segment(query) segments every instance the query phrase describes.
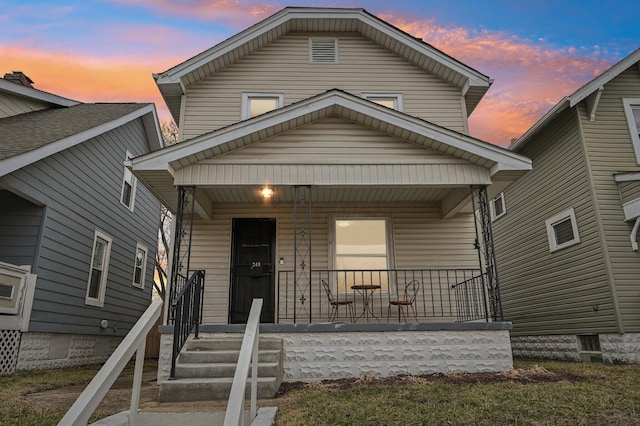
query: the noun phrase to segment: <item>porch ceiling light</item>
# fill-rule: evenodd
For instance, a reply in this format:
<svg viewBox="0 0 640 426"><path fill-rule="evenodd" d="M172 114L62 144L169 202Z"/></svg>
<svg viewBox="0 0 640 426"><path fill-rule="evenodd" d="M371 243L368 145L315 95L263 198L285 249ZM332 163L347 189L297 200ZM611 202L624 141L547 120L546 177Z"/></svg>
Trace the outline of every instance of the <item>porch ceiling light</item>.
<svg viewBox="0 0 640 426"><path fill-rule="evenodd" d="M268 187L264 187L260 192L263 197L263 198L267 199L272 197L274 190Z"/></svg>

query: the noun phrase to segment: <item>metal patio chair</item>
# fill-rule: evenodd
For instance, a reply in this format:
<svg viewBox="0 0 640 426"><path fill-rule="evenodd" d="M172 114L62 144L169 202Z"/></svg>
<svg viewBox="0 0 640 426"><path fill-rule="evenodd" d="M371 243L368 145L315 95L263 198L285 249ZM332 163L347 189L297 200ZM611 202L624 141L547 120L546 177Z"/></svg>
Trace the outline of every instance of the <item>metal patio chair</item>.
<svg viewBox="0 0 640 426"><path fill-rule="evenodd" d="M392 306L398 307L398 321L401 322L401 317L404 318L404 322L407 322L406 311L409 307L412 311L416 322L418 322L416 309L414 305L416 300L420 285L419 280L413 280L405 285L404 294L396 300L390 300L388 307L388 318L389 320Z"/></svg>
<svg viewBox="0 0 640 426"><path fill-rule="evenodd" d="M345 306L351 322L354 322L354 318L353 301L349 300L336 300L327 282L323 278L321 281L331 307L331 311L328 320L329 322L333 322L337 316L339 307Z"/></svg>

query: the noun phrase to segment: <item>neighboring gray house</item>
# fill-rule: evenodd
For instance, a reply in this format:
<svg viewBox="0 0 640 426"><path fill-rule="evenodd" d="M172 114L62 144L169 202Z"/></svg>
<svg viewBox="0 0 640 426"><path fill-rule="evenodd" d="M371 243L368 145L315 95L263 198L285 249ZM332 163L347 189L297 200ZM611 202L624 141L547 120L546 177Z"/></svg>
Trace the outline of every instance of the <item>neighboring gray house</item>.
<svg viewBox="0 0 640 426"><path fill-rule="evenodd" d="M640 362L640 257L637 241L640 212L640 49L636 51L560 102L511 146L511 150L531 158L534 168L493 200L493 228L505 319L513 322L512 339L514 355L577 360L603 357L606 362Z"/></svg>
<svg viewBox="0 0 640 426"><path fill-rule="evenodd" d="M162 144L155 108L152 104L117 103L103 104L85 104L34 89L31 80L19 71L0 79L0 231L0 375L19 370L70 366L103 361L149 305L151 298L160 204L124 167L124 161L160 148Z"/></svg>

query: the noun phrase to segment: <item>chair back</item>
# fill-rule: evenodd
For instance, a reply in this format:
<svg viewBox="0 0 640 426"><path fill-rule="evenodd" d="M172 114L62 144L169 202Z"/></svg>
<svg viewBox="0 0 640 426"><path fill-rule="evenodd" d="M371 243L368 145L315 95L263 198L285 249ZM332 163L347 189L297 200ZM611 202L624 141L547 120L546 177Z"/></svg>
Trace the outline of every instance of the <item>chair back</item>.
<svg viewBox="0 0 640 426"><path fill-rule="evenodd" d="M335 301L331 290L327 282L323 279L322 278L321 282L324 289L326 293L328 299L331 304L335 303Z"/></svg>
<svg viewBox="0 0 640 426"><path fill-rule="evenodd" d="M417 294L419 290L420 284L421 283L417 280L411 280L405 287L405 291L404 300L411 303L414 303L417 297Z"/></svg>

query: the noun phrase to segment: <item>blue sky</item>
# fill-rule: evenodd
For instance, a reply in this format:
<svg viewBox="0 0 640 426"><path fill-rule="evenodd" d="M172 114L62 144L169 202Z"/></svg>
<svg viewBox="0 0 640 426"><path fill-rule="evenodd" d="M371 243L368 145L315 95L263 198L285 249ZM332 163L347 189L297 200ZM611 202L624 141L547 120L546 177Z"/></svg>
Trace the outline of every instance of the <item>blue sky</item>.
<svg viewBox="0 0 640 426"><path fill-rule="evenodd" d="M634 1L461 1L378 1L299 1L292 3L220 0L212 1L190 0L4 1L0 1L0 73L22 70L33 79L37 88L82 101L125 101L156 102L162 119L170 118L150 74L165 70L212 46L287 6L360 7L427 42L495 79L495 83L470 120L471 135L503 145L521 134L558 101L640 46L640 7Z"/></svg>

